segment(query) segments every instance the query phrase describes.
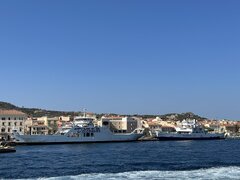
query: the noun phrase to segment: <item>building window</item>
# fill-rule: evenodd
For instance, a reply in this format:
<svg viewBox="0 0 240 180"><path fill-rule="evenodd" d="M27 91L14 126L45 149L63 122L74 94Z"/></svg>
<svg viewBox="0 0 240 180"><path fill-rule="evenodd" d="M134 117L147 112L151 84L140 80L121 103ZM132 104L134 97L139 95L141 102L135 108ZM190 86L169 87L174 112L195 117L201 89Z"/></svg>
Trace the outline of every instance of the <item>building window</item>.
<svg viewBox="0 0 240 180"><path fill-rule="evenodd" d="M9 118L8 116L8 120L11 120L10 116Z"/></svg>
<svg viewBox="0 0 240 180"><path fill-rule="evenodd" d="M14 121L15 120L18 118L14 117Z"/></svg>
<svg viewBox="0 0 240 180"><path fill-rule="evenodd" d="M17 126L17 122L14 122L14 126Z"/></svg>
<svg viewBox="0 0 240 180"><path fill-rule="evenodd" d="M5 132L5 129L3 128L2 127L1 132Z"/></svg>
<svg viewBox="0 0 240 180"><path fill-rule="evenodd" d="M22 122L20 122L20 126L22 126Z"/></svg>
<svg viewBox="0 0 240 180"><path fill-rule="evenodd" d="M11 126L11 122L8 122L8 126Z"/></svg>
<svg viewBox="0 0 240 180"><path fill-rule="evenodd" d="M5 122L2 122L2 125L5 126Z"/></svg>
<svg viewBox="0 0 240 180"><path fill-rule="evenodd" d="M22 128L20 128L19 131L22 132Z"/></svg>
<svg viewBox="0 0 240 180"><path fill-rule="evenodd" d="M106 120L105 122L104 120L103 125L107 126L109 124Z"/></svg>
<svg viewBox="0 0 240 180"><path fill-rule="evenodd" d="M2 117L2 120L6 120L6 118L4 117Z"/></svg>
<svg viewBox="0 0 240 180"><path fill-rule="evenodd" d="M10 132L10 128L8 128L8 132Z"/></svg>

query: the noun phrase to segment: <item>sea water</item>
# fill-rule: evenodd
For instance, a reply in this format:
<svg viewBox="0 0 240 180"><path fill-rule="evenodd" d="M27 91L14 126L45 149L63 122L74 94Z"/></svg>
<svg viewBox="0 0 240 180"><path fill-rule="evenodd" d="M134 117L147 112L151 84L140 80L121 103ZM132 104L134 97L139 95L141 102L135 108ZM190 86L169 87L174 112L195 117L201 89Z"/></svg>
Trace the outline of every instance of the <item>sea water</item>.
<svg viewBox="0 0 240 180"><path fill-rule="evenodd" d="M17 152L8 154L0 154L0 178L5 179L47 179L51 180L55 179L59 180L66 179L153 179L240 179L240 140L206 140L202 141L152 141L146 142L112 143L75 144L69 145L53 145L31 146L16 146Z"/></svg>

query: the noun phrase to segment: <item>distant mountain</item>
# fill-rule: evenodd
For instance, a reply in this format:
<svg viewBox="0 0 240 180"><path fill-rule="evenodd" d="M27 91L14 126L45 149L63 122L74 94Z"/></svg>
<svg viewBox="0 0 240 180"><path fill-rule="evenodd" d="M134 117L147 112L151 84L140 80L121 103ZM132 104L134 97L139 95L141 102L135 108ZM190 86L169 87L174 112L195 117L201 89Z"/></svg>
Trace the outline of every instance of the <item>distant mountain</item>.
<svg viewBox="0 0 240 180"><path fill-rule="evenodd" d="M48 110L36 108L31 108L19 107L7 102L1 102L0 100L0 109L13 109L21 111L32 117L36 117L47 116L51 117L64 116L75 116L79 115L80 112L76 112L58 111ZM145 118L154 118L157 116L164 120L177 120L175 121L186 119L191 119L202 120L206 119L206 118L199 116L191 112L186 112L188 113L177 114L179 113L173 113L162 115L133 115ZM97 114L98 119L99 118L106 114ZM119 114L112 114L110 115L116 116ZM132 115L128 115L126 116L130 116Z"/></svg>
<svg viewBox="0 0 240 180"><path fill-rule="evenodd" d="M171 119L169 120L174 120L178 121L179 120L190 119L203 120L208 118L202 117L191 112L187 112L185 113L180 113L182 114L174 113L162 115L160 117L161 119L166 120Z"/></svg>
<svg viewBox="0 0 240 180"><path fill-rule="evenodd" d="M18 109L18 107L12 104L5 102L1 102L0 100L0 109L8 109L9 110L14 109Z"/></svg>
<svg viewBox="0 0 240 180"><path fill-rule="evenodd" d="M208 118L202 117L191 112L187 112L185 113L172 113L161 115L133 115L137 117L150 118L154 118L159 117L163 120L167 121L168 120L181 121L185 119L189 119L204 120Z"/></svg>
<svg viewBox="0 0 240 180"><path fill-rule="evenodd" d="M32 117L36 117L47 116L51 117L62 116L75 116L79 114L79 112L74 112L58 111L48 110L36 108L31 108L19 107L7 102L1 102L0 100L0 109L7 109L12 110L12 109L21 111Z"/></svg>

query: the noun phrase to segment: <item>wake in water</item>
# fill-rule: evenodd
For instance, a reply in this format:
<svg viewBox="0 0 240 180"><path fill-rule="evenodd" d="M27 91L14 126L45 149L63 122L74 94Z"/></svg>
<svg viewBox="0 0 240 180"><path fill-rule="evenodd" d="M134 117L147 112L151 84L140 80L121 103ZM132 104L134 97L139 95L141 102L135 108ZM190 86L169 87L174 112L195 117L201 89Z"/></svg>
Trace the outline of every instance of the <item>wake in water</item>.
<svg viewBox="0 0 240 180"><path fill-rule="evenodd" d="M122 180L129 179L127 180L144 179L165 179L175 179L182 180L193 179L208 180L212 179L219 180L232 179L236 180L240 178L240 167L218 167L220 168L215 167L215 168L204 169L185 171L137 171L118 173L101 173L83 174L75 176L64 176L60 177L42 178L36 178L39 180L69 180L67 179L74 180L100 180L105 179L118 180Z"/></svg>

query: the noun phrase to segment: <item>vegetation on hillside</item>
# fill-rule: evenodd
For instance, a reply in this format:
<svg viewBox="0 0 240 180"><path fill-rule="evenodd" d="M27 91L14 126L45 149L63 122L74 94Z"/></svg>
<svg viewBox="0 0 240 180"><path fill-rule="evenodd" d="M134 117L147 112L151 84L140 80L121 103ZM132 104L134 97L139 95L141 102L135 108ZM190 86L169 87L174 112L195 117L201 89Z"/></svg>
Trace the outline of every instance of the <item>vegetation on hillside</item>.
<svg viewBox="0 0 240 180"><path fill-rule="evenodd" d="M36 108L32 108L18 107L12 104L5 102L0 102L0 109L5 109L12 110L12 109L21 111L27 114L28 116L35 117L49 116L49 117L66 116L75 116L79 114L79 112L71 112L59 111L47 110Z"/></svg>
<svg viewBox="0 0 240 180"><path fill-rule="evenodd" d="M0 109L9 109L9 110L13 109L21 111L27 114L28 116L33 117L39 117L46 116L50 117L65 116L72 116L70 117L76 116L80 114L80 112L76 112L70 111L72 112L63 111L59 111L47 110L36 108L31 108L19 107L14 105L10 103L4 102L0 102ZM191 112L186 112L188 113L176 114L178 113L173 113L162 115L137 115L139 114L131 115L121 115L124 116L130 116L141 117L145 119L148 118L156 118L157 116L164 120L166 120L170 119L175 120L192 119L200 120L207 119L202 117L201 117ZM105 115L106 114L97 114L97 118L99 118ZM112 113L107 115L113 116L117 116L119 114Z"/></svg>

